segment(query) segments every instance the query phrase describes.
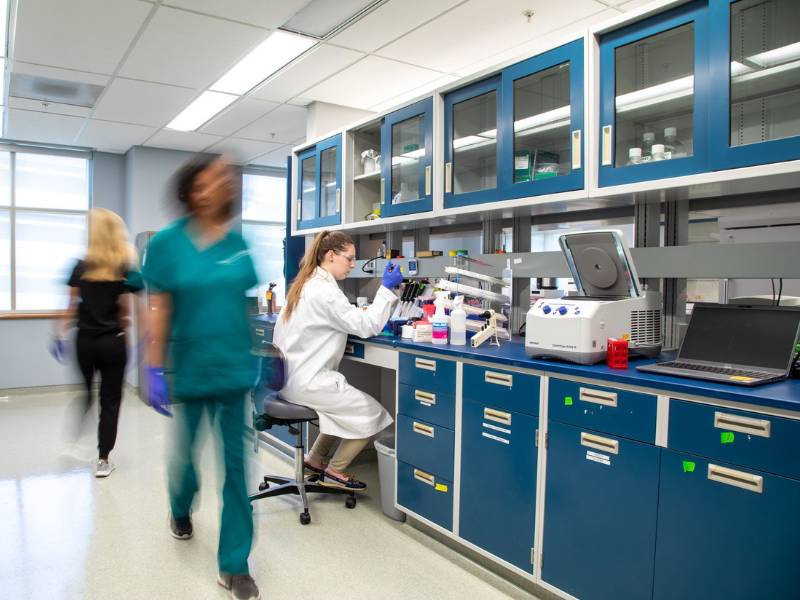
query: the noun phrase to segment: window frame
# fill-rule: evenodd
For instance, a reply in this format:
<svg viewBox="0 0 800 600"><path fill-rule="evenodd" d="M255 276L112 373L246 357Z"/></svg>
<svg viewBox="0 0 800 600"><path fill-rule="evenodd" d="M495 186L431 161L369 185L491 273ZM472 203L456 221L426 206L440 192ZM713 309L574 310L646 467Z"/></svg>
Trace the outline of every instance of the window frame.
<svg viewBox="0 0 800 600"><path fill-rule="evenodd" d="M9 319L31 317L49 317L59 315L63 309L56 307L46 309L33 310L27 309L17 309L16 254L16 222L18 213L67 215L71 216L83 215L88 237L88 214L93 205L93 167L92 154L89 152L55 148L45 148L0 144L0 152L7 152L9 156L9 176L10 206L0 206L0 210L9 211L9 246L10 306L10 310L0 310L0 319ZM17 154L36 154L84 159L87 163L87 207L83 209L72 209L24 207L16 207L16 166Z"/></svg>

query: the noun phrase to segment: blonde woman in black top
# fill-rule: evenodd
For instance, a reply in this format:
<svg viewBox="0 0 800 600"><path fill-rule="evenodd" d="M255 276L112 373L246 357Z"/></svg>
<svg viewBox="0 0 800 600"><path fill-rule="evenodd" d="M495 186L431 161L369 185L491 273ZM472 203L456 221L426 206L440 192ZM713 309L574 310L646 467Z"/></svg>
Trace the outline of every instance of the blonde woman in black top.
<svg viewBox="0 0 800 600"><path fill-rule="evenodd" d="M92 401L92 384L96 372L100 373L98 444L99 455L96 470L96 477L107 477L115 468L108 456L115 445L124 374L127 358L126 330L130 322L131 293L143 289L142 277L137 268L136 252L130 244L125 224L117 214L107 209L92 209L89 214L89 238L86 256L76 264L68 281L70 289L70 302L64 318L60 323L55 348L56 358L63 358L63 341L70 326L74 323L77 327L76 347L78 364L86 387L82 414L84 419Z"/></svg>

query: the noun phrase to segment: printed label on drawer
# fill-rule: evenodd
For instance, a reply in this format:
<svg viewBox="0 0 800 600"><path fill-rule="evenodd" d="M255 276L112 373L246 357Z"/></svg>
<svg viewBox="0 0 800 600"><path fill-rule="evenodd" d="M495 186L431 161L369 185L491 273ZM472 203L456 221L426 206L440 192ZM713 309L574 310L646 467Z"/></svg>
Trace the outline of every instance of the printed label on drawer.
<svg viewBox="0 0 800 600"><path fill-rule="evenodd" d="M435 485L435 489L438 491L443 492L447 492L448 490L448 485L439 483Z"/></svg>
<svg viewBox="0 0 800 600"><path fill-rule="evenodd" d="M721 444L731 444L735 441L735 436L733 432L729 432L721 432L720 436L720 440Z"/></svg>
<svg viewBox="0 0 800 600"><path fill-rule="evenodd" d="M573 400L572 396L568 396L564 397L564 402L565 406L572 406L573 404Z"/></svg>
<svg viewBox="0 0 800 600"><path fill-rule="evenodd" d="M683 462L682 460L683 472L686 473L692 473L695 471L696 463L692 461L684 460Z"/></svg>
<svg viewBox="0 0 800 600"><path fill-rule="evenodd" d="M600 463L605 465L610 466L611 461L610 456L592 451L586 451L586 459L589 460Z"/></svg>

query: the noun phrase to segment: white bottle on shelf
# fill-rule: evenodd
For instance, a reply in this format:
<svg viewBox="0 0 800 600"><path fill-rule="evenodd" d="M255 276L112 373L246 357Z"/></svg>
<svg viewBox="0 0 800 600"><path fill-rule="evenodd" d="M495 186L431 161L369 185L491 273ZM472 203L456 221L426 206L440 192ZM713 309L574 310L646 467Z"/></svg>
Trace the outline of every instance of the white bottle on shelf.
<svg viewBox="0 0 800 600"><path fill-rule="evenodd" d="M464 295L458 295L453 301L453 308L450 315L450 345L466 345L466 314L463 308Z"/></svg>
<svg viewBox="0 0 800 600"><path fill-rule="evenodd" d="M437 291L434 303L436 310L431 320L432 332L432 343L438 345L444 345L448 343L448 332L449 318L445 313L444 304L449 293L446 291Z"/></svg>
<svg viewBox="0 0 800 600"><path fill-rule="evenodd" d="M685 157L686 155L686 150L682 143L677 138L677 129L674 127L668 127L664 129L665 159Z"/></svg>

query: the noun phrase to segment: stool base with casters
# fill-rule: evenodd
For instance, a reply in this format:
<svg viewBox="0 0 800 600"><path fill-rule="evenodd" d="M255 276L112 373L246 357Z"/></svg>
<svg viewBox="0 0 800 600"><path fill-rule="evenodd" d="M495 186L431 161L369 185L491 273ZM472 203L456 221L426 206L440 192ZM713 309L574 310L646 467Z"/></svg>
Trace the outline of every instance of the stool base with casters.
<svg viewBox="0 0 800 600"><path fill-rule="evenodd" d="M259 492L250 496L250 501L289 494L299 495L302 499L303 511L300 515L300 522L304 525L310 523L311 519L308 507L307 493L317 493L346 495L345 506L350 509L355 508L357 502L354 491L339 488L323 486L319 482L319 475L314 475L307 478L304 475L304 460L305 450L302 438L302 423L316 421L318 417L314 410L304 406L288 402L276 394L269 394L264 398L262 414L254 413L254 427L259 431L270 429L274 425L287 426L290 432L295 435L295 478L267 474L259 486Z"/></svg>

